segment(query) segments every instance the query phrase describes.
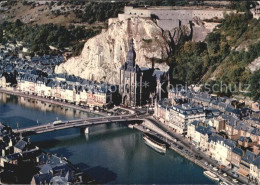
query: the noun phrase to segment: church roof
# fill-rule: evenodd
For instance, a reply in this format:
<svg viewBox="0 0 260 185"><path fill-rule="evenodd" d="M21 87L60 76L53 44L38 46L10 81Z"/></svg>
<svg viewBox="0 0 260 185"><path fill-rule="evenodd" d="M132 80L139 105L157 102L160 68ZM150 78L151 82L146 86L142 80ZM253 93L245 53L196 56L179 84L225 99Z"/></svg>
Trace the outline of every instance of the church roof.
<svg viewBox="0 0 260 185"><path fill-rule="evenodd" d="M134 49L134 44L133 37L130 41L130 48L128 52L126 57L126 61L130 63L134 63L132 64L135 65L136 53Z"/></svg>
<svg viewBox="0 0 260 185"><path fill-rule="evenodd" d="M121 70L129 71L137 73L140 73L141 71L138 65L135 64L136 54L135 50L134 49L134 43L132 38L130 41L130 48L127 54L126 59L126 60L125 64L122 65Z"/></svg>

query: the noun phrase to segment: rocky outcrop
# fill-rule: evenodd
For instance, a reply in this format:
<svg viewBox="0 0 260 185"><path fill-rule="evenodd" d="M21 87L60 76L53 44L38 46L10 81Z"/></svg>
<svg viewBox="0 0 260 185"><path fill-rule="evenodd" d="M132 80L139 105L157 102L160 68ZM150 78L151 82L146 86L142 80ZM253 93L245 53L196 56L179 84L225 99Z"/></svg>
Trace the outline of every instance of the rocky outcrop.
<svg viewBox="0 0 260 185"><path fill-rule="evenodd" d="M152 58L155 58L155 67L159 68L164 71L168 70L168 67L164 61L167 59L173 45L178 43L183 36L186 35L188 40L199 41L203 41L208 33L212 31L216 24L214 23L207 23L196 17L188 25L182 25L171 30L163 30L157 25L156 21L153 21L149 18L134 17L120 21L120 19L116 18L109 20L109 27L100 34L92 38L87 41L80 56L71 58L67 61L54 69L56 73L64 73L76 75L86 79L100 81L104 81L115 84L119 83L119 69L124 62L129 46L129 42L130 38L134 38L134 43L137 57L136 58L136 63L141 67L151 67L151 62Z"/></svg>
<svg viewBox="0 0 260 185"><path fill-rule="evenodd" d="M73 74L80 77L92 80L103 81L111 83L118 83L119 75L119 69L125 61L126 54L129 48L129 42L130 38L134 38L134 44L137 57L136 58L136 63L141 67L151 67L151 59L156 58L155 66L163 70L168 70L168 66L163 62L168 56L168 52L170 51L169 44L170 39L168 34L164 34L163 30L156 25L152 20L140 18L130 18L132 19L121 21L114 19L107 29L100 34L92 38L87 41L80 56L71 58L67 61L54 69L56 73L62 73Z"/></svg>
<svg viewBox="0 0 260 185"><path fill-rule="evenodd" d="M248 67L249 69L252 73L258 70L260 70L260 57L256 58L252 63L251 61L251 65L250 63Z"/></svg>

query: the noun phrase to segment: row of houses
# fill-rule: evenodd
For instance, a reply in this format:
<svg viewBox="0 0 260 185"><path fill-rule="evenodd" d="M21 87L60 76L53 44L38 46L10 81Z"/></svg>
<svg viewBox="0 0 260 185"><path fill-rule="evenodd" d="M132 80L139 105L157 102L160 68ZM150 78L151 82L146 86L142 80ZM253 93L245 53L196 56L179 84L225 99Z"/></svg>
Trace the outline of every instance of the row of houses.
<svg viewBox="0 0 260 185"><path fill-rule="evenodd" d="M231 98L225 97L219 97L216 95L205 92L195 91L191 89L185 88L187 89L180 89L174 88L168 91L168 98L173 99L171 100L180 99L183 101L187 101L188 102L192 101L197 103L203 106L207 106L215 108L220 110L223 112L228 112L233 115L238 116L246 116L252 111L256 112L260 111L260 101L254 102L251 107L252 107L251 110L246 108L240 109L239 111L238 107L241 106L245 106L244 102L241 102Z"/></svg>
<svg viewBox="0 0 260 185"><path fill-rule="evenodd" d="M0 87L9 89L10 90L17 90L25 93L59 100L73 103L78 104L103 107L111 104L116 102L116 93L117 87L106 83L101 82L99 83L86 80L81 78L70 75L60 74L55 74L54 71L55 66L61 64L59 63L64 62L64 58L61 56L54 56L46 55L39 57L31 57L27 59L22 59L4 51L0 51L0 57L1 61L0 66Z"/></svg>
<svg viewBox="0 0 260 185"><path fill-rule="evenodd" d="M244 145L244 142L247 142L245 137L241 136L236 140L229 139L224 136L217 133L216 129L207 122L194 121L188 125L187 137L191 142L194 145L202 150L213 159L217 160L219 164L233 169L238 173L248 178L249 179L259 183L260 175L260 161L259 148L259 144L251 145L253 146Z"/></svg>
<svg viewBox="0 0 260 185"><path fill-rule="evenodd" d="M181 90L171 89L168 93L168 98L161 101L155 102L154 113L154 117L170 128L175 132L182 135L192 144L210 157L218 162L219 164L232 169L241 175L246 177L253 182L260 183L260 114L257 101L254 108L244 108L242 103L239 101L225 97L219 97L203 92L198 92L190 90Z"/></svg>
<svg viewBox="0 0 260 185"><path fill-rule="evenodd" d="M160 120L162 122L173 129L176 133L184 135L187 134L187 125L193 121L205 121L206 119L216 117L220 115L220 111L216 109L209 108L203 107L199 105L194 102L179 104L172 104L170 99L165 99L163 100L155 103L154 112L154 116Z"/></svg>
<svg viewBox="0 0 260 185"><path fill-rule="evenodd" d="M51 99L61 100L77 104L85 105L98 106L105 106L110 104L113 100L113 95L116 91L117 87L101 82L99 83L86 80L73 76L69 76L60 74L54 75L48 78L44 77L40 77L36 75L31 74L22 75L17 77L17 85L16 89L26 93L44 97L53 98Z"/></svg>

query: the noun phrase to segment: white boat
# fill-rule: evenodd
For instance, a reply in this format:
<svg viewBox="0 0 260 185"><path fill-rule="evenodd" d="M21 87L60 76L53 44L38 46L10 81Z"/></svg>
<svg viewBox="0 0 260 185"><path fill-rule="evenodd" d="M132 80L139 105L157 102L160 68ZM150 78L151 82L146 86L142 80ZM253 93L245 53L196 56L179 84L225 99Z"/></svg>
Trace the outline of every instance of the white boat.
<svg viewBox="0 0 260 185"><path fill-rule="evenodd" d="M129 128L133 129L134 127L134 125L130 124L128 124L128 128Z"/></svg>
<svg viewBox="0 0 260 185"><path fill-rule="evenodd" d="M53 124L54 125L64 124L63 123L61 120L56 120L58 121L54 121Z"/></svg>
<svg viewBox="0 0 260 185"><path fill-rule="evenodd" d="M223 181L219 183L221 184L219 185L229 185L229 184Z"/></svg>
<svg viewBox="0 0 260 185"><path fill-rule="evenodd" d="M157 152L162 153L166 153L166 145L158 142L152 139L152 138L145 134L143 137L144 140L146 144L157 151Z"/></svg>
<svg viewBox="0 0 260 185"><path fill-rule="evenodd" d="M211 179L217 181L219 181L219 178L217 177L218 176L213 173L209 171L205 171L202 173Z"/></svg>

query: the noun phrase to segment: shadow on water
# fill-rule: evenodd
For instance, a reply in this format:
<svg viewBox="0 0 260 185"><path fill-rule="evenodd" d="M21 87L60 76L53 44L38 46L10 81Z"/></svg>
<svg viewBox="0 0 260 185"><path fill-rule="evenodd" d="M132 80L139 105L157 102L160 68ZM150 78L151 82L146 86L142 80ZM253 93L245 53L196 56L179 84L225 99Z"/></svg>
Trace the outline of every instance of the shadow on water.
<svg viewBox="0 0 260 185"><path fill-rule="evenodd" d="M80 145L86 143L86 139L86 134L81 132L80 131L79 129L75 129L75 133L74 131L71 136L66 130L61 131L57 131L49 133L41 134L33 136L31 136L31 139L35 141L33 143L41 148L46 148L63 147L73 145ZM132 134L127 127L123 127L119 128L116 128L109 130L94 131L91 133L87 135L92 137L88 137L87 142L89 144L93 143L97 143L101 141L113 139L119 137L128 136ZM63 133L65 136L60 138L58 137L55 138L55 136L61 136ZM39 137L39 140L35 139ZM136 131L132 130L134 131L132 132L138 132Z"/></svg>
<svg viewBox="0 0 260 185"><path fill-rule="evenodd" d="M97 167L93 167L89 169L82 171L88 174L92 177L96 179L97 179L98 183L103 184L110 183L116 180L117 176L117 174L110 170L106 168L104 168L100 166L95 166Z"/></svg>
<svg viewBox="0 0 260 185"><path fill-rule="evenodd" d="M30 119L20 116L12 116L10 117L2 117L1 116L0 121L3 123L13 128L17 128L17 123L19 123L19 127L22 128L28 127L33 125L37 123L35 122L37 121Z"/></svg>
<svg viewBox="0 0 260 185"><path fill-rule="evenodd" d="M12 111L12 110L8 105L4 104L1 104L0 102L1 107L0 105L0 115L3 115L7 113Z"/></svg>

